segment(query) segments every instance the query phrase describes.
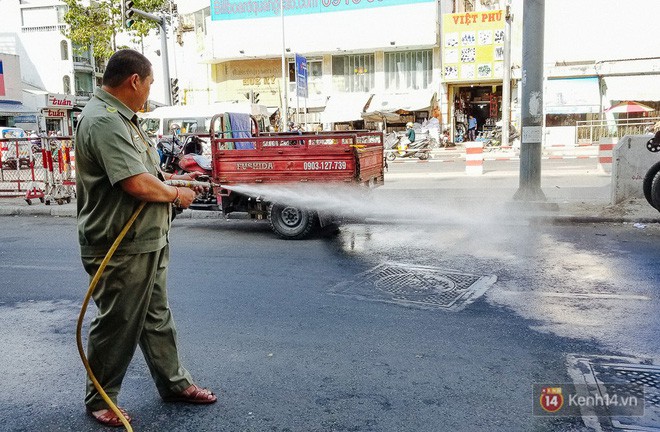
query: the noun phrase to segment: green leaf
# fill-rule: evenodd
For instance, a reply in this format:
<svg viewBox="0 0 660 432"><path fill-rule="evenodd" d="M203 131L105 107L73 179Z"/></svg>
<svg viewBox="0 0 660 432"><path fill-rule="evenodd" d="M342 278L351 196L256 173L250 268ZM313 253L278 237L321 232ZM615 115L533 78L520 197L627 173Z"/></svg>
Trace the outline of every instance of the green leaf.
<svg viewBox="0 0 660 432"><path fill-rule="evenodd" d="M117 43L116 38L118 34L126 32L135 40L148 35L158 28L158 23L139 17L136 13L133 17L135 21L129 30L124 28L124 20L122 14L122 0L98 0L85 5L81 0L62 0L69 7L64 17L64 22L69 25L61 32L71 40L77 52L85 52L91 47L94 57L101 62L107 60L117 49ZM169 0L135 0L134 4L135 8L152 14L165 13L169 11Z"/></svg>

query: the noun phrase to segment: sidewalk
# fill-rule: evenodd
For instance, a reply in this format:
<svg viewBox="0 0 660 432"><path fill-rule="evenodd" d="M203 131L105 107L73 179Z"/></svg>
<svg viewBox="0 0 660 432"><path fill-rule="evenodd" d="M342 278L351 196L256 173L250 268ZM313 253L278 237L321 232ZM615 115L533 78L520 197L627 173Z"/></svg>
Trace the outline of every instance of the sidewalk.
<svg viewBox="0 0 660 432"><path fill-rule="evenodd" d="M590 158L594 159L598 157L598 146L593 145L589 146L573 146L549 147L543 149L542 159L561 159ZM430 161L437 162L451 162L457 160L465 159L465 148L463 143L453 147L432 149ZM507 148L493 147L485 147L483 154L484 160L519 160L519 151L511 147Z"/></svg>
<svg viewBox="0 0 660 432"><path fill-rule="evenodd" d="M593 222L628 223L660 223L660 212L649 205L644 198L632 198L616 205L611 205L610 182L609 175L593 170L556 169L543 171L541 181L541 189L547 200L542 202L528 202L514 201L513 198L519 188L519 171L490 171L486 169L482 175L467 175L463 172L391 172L386 174L384 189L408 189L411 180L415 180L424 188L432 189L435 196L451 202L465 203L502 202L512 209L529 215L530 219L545 223L589 223Z"/></svg>
<svg viewBox="0 0 660 432"><path fill-rule="evenodd" d="M548 170L543 173L541 183L546 198L545 202L519 202L512 199L519 187L518 171L486 171L480 176L468 176L463 172L386 172L384 190L410 189L411 181L415 181L415 187L432 190L448 199L463 202L490 200L496 199L523 211L529 210L533 219L545 223L582 223L599 222L622 223L660 223L660 212L649 205L644 198L630 199L616 205L610 205L609 176L602 173L566 169L562 170ZM0 197L0 216L31 216L76 217L76 203L75 199L69 204L58 205L53 203L47 206L34 199L29 206L24 199ZM213 212L198 210L185 210L178 218L204 219L224 217L221 212Z"/></svg>

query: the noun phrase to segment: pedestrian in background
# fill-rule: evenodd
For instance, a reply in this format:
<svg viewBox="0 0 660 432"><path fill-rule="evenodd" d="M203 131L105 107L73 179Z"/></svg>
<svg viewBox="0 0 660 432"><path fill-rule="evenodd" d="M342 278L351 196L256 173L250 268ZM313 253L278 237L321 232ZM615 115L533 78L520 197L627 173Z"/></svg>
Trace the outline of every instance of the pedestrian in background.
<svg viewBox="0 0 660 432"><path fill-rule="evenodd" d="M146 201L146 205L120 245L101 278L93 295L98 311L90 326L87 353L92 372L115 404L124 376L136 349L139 344L159 393L164 400L202 404L213 403L218 399L212 392L195 385L190 374L182 365L179 358L174 321L167 300L166 279L169 260L169 233L173 204L186 208L193 202L197 192L187 188L176 188L162 183L167 179L194 179L189 175L180 176L161 173L158 154L145 132L139 127L136 112L146 103L153 80L151 62L137 51L126 49L115 53L108 61L102 84L80 114L75 138L78 233L83 265L90 278L95 274L112 243L140 203ZM108 426L122 426L119 418L112 412L88 378L85 402L88 412L99 422Z"/></svg>
<svg viewBox="0 0 660 432"><path fill-rule="evenodd" d="M471 115L469 115L468 120L468 141L475 141L476 137L477 124L477 120Z"/></svg>

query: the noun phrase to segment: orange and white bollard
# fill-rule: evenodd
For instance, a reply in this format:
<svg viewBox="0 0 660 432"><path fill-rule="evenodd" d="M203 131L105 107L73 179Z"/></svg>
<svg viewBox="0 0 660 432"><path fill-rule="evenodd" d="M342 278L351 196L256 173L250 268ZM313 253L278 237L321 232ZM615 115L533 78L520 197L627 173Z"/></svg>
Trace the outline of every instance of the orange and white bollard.
<svg viewBox="0 0 660 432"><path fill-rule="evenodd" d="M465 167L467 175L483 175L483 142L479 141L465 141L466 158L466 162Z"/></svg>
<svg viewBox="0 0 660 432"><path fill-rule="evenodd" d="M610 139L601 139L599 143L598 156L598 169L603 172L608 173L612 173L613 149L616 144Z"/></svg>

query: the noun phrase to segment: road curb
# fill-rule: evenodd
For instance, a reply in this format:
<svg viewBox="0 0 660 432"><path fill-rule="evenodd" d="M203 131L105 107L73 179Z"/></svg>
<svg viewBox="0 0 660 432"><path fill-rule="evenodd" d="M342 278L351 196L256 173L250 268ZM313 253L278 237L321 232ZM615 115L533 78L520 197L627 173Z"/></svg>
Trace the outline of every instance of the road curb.
<svg viewBox="0 0 660 432"><path fill-rule="evenodd" d="M660 217L636 216L584 216L565 214L549 215L536 216L530 215L528 219L530 223L542 225L590 224L597 223L632 224L638 223L645 224L660 224ZM67 208L42 206L38 207L32 206L27 207L21 206L0 206L0 217L5 216L27 216L76 217L76 208L68 207ZM225 215L220 211L193 210L187 209L176 216L180 219L224 219ZM560 211L555 203L546 203L546 207L540 210Z"/></svg>
<svg viewBox="0 0 660 432"><path fill-rule="evenodd" d="M41 216L64 217L77 217L77 212L76 208L49 207L47 206L38 207L8 206L0 206L0 216ZM216 211L190 210L186 209L181 213L177 215L177 218L186 219L219 219L224 217L221 211Z"/></svg>
<svg viewBox="0 0 660 432"><path fill-rule="evenodd" d="M177 215L177 218L192 219L217 219L224 218L224 215L219 211L193 210L185 209L181 214Z"/></svg>
<svg viewBox="0 0 660 432"><path fill-rule="evenodd" d="M636 217L619 217L597 216L582 216L558 215L556 216L536 216L530 218L530 222L536 224L553 224L557 225L576 224L604 223L627 224L633 224L637 223L646 224L660 224L660 218Z"/></svg>
<svg viewBox="0 0 660 432"><path fill-rule="evenodd" d="M0 216L70 216L68 217L75 216L75 209L64 209L41 207L31 207L9 206L0 207Z"/></svg>

